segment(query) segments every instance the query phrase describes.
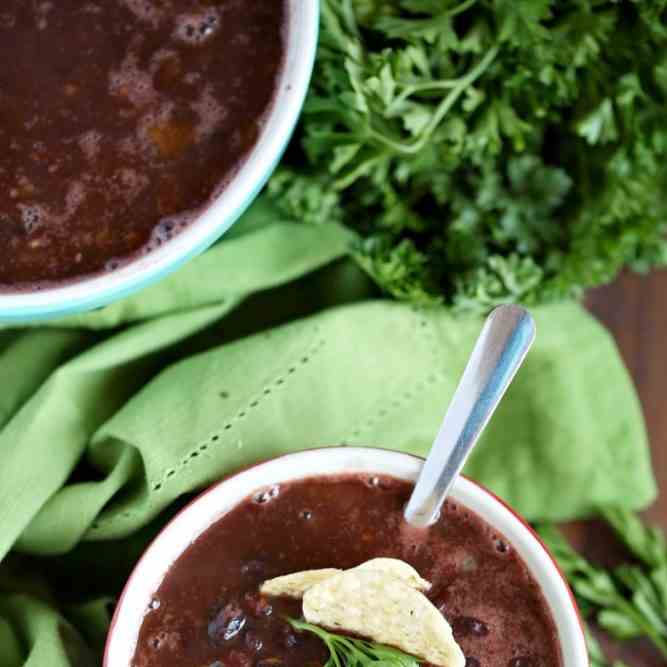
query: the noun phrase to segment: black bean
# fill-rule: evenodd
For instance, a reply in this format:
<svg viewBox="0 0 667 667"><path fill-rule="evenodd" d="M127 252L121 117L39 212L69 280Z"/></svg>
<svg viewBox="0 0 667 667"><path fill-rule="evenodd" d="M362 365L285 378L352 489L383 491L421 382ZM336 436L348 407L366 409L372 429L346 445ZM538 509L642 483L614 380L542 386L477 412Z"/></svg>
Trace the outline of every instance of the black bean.
<svg viewBox="0 0 667 667"><path fill-rule="evenodd" d="M489 633L489 627L482 621L473 617L458 617L453 620L452 627L454 634L457 638L476 637L486 637Z"/></svg>
<svg viewBox="0 0 667 667"><path fill-rule="evenodd" d="M499 553L505 554L509 552L510 551L510 547L509 546L505 541L499 539L495 541L496 549Z"/></svg>
<svg viewBox="0 0 667 667"><path fill-rule="evenodd" d="M263 647L263 642L261 638L256 634L250 631L248 631L245 636L245 644L247 648L255 652L260 652Z"/></svg>
<svg viewBox="0 0 667 667"><path fill-rule="evenodd" d="M246 623L246 618L240 606L235 602L231 602L221 609L210 622L208 626L208 633L210 638L215 642L228 641L234 638L242 631Z"/></svg>
<svg viewBox="0 0 667 667"><path fill-rule="evenodd" d="M257 560L250 560L241 565L241 574L246 575L252 574L255 575L265 575L266 565L263 561Z"/></svg>
<svg viewBox="0 0 667 667"><path fill-rule="evenodd" d="M510 660L507 667L538 667L538 663L532 658L527 656L520 656Z"/></svg>

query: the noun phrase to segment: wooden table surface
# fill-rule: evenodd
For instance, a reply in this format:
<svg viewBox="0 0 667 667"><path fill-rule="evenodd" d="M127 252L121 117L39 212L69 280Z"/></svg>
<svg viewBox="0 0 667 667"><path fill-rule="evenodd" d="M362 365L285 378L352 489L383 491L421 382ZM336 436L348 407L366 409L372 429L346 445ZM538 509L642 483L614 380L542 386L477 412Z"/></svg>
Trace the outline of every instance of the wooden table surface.
<svg viewBox="0 0 667 667"><path fill-rule="evenodd" d="M613 333L623 358L633 378L642 403L651 445L654 469L661 491L660 499L644 513L647 520L661 525L667 531L667 395L667 291L667 270L644 277L623 274L614 284L592 291L587 297L587 306ZM608 559L618 547L612 538L599 524L588 522L568 526L568 535L585 554L594 559ZM638 642L621 645L602 639L611 658L623 659L629 667L665 667L666 661L646 643Z"/></svg>
<svg viewBox="0 0 667 667"><path fill-rule="evenodd" d="M591 311L605 324L614 335L622 356L635 382L642 404L651 444L654 469L663 493L654 506L647 511L646 518L667 527L667 270L644 277L624 275L614 284L591 292L587 301Z"/></svg>

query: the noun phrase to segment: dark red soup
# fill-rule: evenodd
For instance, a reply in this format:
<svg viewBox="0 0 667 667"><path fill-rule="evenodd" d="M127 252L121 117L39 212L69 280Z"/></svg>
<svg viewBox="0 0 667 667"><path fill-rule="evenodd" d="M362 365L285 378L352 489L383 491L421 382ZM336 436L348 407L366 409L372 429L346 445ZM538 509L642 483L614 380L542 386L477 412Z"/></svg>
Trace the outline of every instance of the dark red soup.
<svg viewBox="0 0 667 667"><path fill-rule="evenodd" d="M225 184L257 140L261 124L273 100L283 62L287 8L285 0L2 0L0 7L0 246L0 290L32 289L114 269L138 255L159 246L189 223Z"/></svg>
<svg viewBox="0 0 667 667"><path fill-rule="evenodd" d="M294 632L284 618L300 616L300 601L262 597L257 588L266 579L301 570L328 567L349 568L375 557L396 557L411 563L433 586L429 596L450 623L467 659L467 667L561 667L562 663L555 625L539 588L510 544L487 524L464 507L448 502L438 523L418 538L403 522L402 512L413 485L387 477L344 476L315 478L279 486L249 498L205 532L171 568L147 610L132 667L317 667L325 664L327 654L318 638Z"/></svg>

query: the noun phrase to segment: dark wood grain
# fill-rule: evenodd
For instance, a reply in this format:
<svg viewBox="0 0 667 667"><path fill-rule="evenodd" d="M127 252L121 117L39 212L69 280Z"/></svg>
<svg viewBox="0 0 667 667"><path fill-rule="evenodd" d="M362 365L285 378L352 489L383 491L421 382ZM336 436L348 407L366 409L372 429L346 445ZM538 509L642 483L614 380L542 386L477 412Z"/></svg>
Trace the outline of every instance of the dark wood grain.
<svg viewBox="0 0 667 667"><path fill-rule="evenodd" d="M646 277L624 274L614 284L589 292L586 301L587 306L611 331L638 390L648 430L655 473L661 493L655 504L645 512L646 519L667 529L667 272L658 272ZM606 528L597 522L580 522L566 526L567 535L583 553L593 560L607 566L612 565L622 556L623 550ZM665 667L665 660L646 642L628 642L621 644L600 636L601 640L610 657L623 660L629 667Z"/></svg>
<svg viewBox="0 0 667 667"><path fill-rule="evenodd" d="M648 519L659 523L667 530L667 270L644 277L624 275L612 285L593 291L588 295L587 304L592 312L609 328L615 338L622 356L633 378L641 400L650 440L655 473L660 487L665 491L646 513Z"/></svg>

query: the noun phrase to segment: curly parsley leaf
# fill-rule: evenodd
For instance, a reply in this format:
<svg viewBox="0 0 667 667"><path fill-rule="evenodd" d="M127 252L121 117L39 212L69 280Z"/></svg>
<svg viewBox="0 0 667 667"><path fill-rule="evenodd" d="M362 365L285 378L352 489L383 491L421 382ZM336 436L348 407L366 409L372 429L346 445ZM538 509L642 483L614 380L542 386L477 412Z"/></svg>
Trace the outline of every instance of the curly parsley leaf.
<svg viewBox="0 0 667 667"><path fill-rule="evenodd" d="M612 280L625 265L640 272L667 264L667 121L667 10L664 0L442 0L322 0L322 37L312 87L292 150L271 183L270 194L289 216L312 223L343 222L361 237L351 254L389 296L417 303L444 303L459 312L481 313L496 304L519 299L534 305L579 296L585 288Z"/></svg>
<svg viewBox="0 0 667 667"><path fill-rule="evenodd" d="M418 667L420 663L418 659L394 648L334 633L314 625L299 620L289 619L290 623L296 630L310 632L323 641L329 651L330 657L323 667Z"/></svg>
<svg viewBox="0 0 667 667"><path fill-rule="evenodd" d="M641 561L641 565L632 564L624 565L609 571L594 566L573 550L558 529L550 525L539 526L538 532L557 560L568 580L584 613L595 620L600 627L619 640L624 640L644 637L650 640L665 658L667 658L667 599L664 594L665 568L667 561L667 548L664 535L656 529L645 526L637 517L625 511L609 508L601 510L620 538Z"/></svg>

